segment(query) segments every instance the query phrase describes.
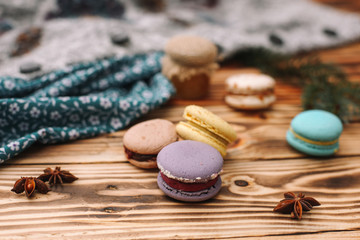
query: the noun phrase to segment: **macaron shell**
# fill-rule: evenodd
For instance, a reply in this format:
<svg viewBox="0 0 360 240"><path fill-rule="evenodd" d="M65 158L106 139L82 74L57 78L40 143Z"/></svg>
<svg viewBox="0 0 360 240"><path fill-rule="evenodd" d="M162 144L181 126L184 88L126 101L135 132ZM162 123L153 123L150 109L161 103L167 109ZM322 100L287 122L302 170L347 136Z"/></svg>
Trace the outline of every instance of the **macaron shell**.
<svg viewBox="0 0 360 240"><path fill-rule="evenodd" d="M204 143L190 140L185 140L183 141L179 141L171 144L162 149L157 158L158 166L161 172L170 178L184 182L204 182L216 178L222 169L223 163L223 159L219 152L216 149L209 145Z"/></svg>
<svg viewBox="0 0 360 240"><path fill-rule="evenodd" d="M332 155L338 151L339 147L339 143L337 141L335 144L329 145L323 146L325 145L317 145L308 143L301 140L297 138L293 135L291 131L287 131L286 139L290 146L301 152L314 156L328 156Z"/></svg>
<svg viewBox="0 0 360 240"><path fill-rule="evenodd" d="M257 95L250 96L252 95L247 96L243 95L229 95L225 96L225 101L228 105L237 109L252 110L264 109L269 107L274 103L276 99L275 95L270 95L261 96L261 97Z"/></svg>
<svg viewBox="0 0 360 240"><path fill-rule="evenodd" d="M207 200L214 197L221 190L221 186L222 182L220 177L219 176L218 180L215 185L207 189L201 191L195 192L188 192L177 190L173 188L166 184L159 173L157 178L157 182L159 187L166 195L170 197L181 201L190 202L198 202Z"/></svg>
<svg viewBox="0 0 360 240"><path fill-rule="evenodd" d="M248 73L246 74L241 74L233 75L226 79L226 87L228 92L235 94L255 94L270 90L274 88L275 86L275 80L271 77L267 75L255 73Z"/></svg>
<svg viewBox="0 0 360 240"><path fill-rule="evenodd" d="M291 123L291 127L295 133L307 139L315 141L332 141L339 138L340 134L342 133L343 127L340 119L335 115L329 112L322 110L309 110L303 112L299 114L293 119Z"/></svg>
<svg viewBox="0 0 360 240"><path fill-rule="evenodd" d="M139 161L132 159L128 159L129 162L133 165L140 168L147 169L156 169L157 167L157 161Z"/></svg>
<svg viewBox="0 0 360 240"><path fill-rule="evenodd" d="M136 153L143 154L157 154L162 148L171 143L177 141L177 134L175 129L175 125L171 122L167 120L161 119L154 119L139 123L130 128L125 134L123 139L123 143L126 148Z"/></svg>
<svg viewBox="0 0 360 240"><path fill-rule="evenodd" d="M193 122L221 137L230 143L236 140L237 136L235 130L224 120L218 116L204 108L194 105L190 105L185 108L183 117L189 121Z"/></svg>
<svg viewBox="0 0 360 240"><path fill-rule="evenodd" d="M223 157L227 156L226 155L226 145L225 145L220 141L212 136L203 131L202 131L195 127L184 122L179 122L176 126L176 130L180 137L187 140L192 140L202 142L207 144L213 147L218 150Z"/></svg>
<svg viewBox="0 0 360 240"><path fill-rule="evenodd" d="M171 57L173 61L186 65L191 66L199 66L207 64L212 62L216 59L217 53L217 49L215 45L210 41L206 39L196 36L184 35L180 35L172 38L168 41L165 47L165 52Z"/></svg>

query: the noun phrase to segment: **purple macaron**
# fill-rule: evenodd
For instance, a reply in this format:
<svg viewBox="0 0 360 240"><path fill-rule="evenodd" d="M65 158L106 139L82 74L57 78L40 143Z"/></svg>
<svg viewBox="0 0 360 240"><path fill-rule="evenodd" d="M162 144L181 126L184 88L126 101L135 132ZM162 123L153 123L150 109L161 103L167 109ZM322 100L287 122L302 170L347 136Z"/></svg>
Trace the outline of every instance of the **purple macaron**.
<svg viewBox="0 0 360 240"><path fill-rule="evenodd" d="M194 202L204 201L213 197L220 191L222 182L219 174L222 170L223 163L223 159L220 153L213 147L204 143L190 140L185 140L183 141L175 142L163 148L157 156L157 163L160 170L157 180L159 188L168 196L181 201Z"/></svg>

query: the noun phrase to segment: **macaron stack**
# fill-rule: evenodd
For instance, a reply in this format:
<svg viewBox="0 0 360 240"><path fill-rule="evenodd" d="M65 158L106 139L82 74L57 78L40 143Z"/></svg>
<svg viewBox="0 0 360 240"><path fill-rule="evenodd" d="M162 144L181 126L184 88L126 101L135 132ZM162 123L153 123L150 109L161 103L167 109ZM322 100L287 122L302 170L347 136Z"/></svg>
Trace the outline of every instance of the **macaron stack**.
<svg viewBox="0 0 360 240"><path fill-rule="evenodd" d="M177 124L176 130L180 137L187 140L193 140L203 142L213 147L219 151L224 158L226 154L227 145L232 142L236 140L237 136L233 128L225 121L218 116L204 108L194 105L190 105L185 108L183 116L187 121L185 122L182 121Z"/></svg>
<svg viewBox="0 0 360 240"><path fill-rule="evenodd" d="M329 112L321 110L308 110L297 115L292 121L286 136L287 141L292 147L301 152L314 156L329 156L337 152L339 148L339 138L342 132L343 128L341 121L337 116Z"/></svg>
<svg viewBox="0 0 360 240"><path fill-rule="evenodd" d="M225 97L225 102L230 106L237 109L249 110L253 110L264 109L269 107L275 102L276 98L274 93L275 81L274 79L267 75L261 74L248 73L246 74L240 74L231 76L228 78L226 80L227 95Z"/></svg>
<svg viewBox="0 0 360 240"><path fill-rule="evenodd" d="M167 145L176 141L177 141L177 136L174 125L170 121L161 119L152 119L154 120L145 121L135 125L128 130L125 134L123 139L124 149L129 162L134 165L140 168L150 169L151 168L157 168L157 162L156 164L157 155L160 151L163 148Z"/></svg>
<svg viewBox="0 0 360 240"><path fill-rule="evenodd" d="M222 169L223 163L223 159L220 153L214 148L207 144L200 142L188 140L184 140L170 144L161 150L158 156L158 166L160 170L157 180L159 188L168 196L181 201L194 202L204 201L213 197L221 190L221 179L219 175Z"/></svg>
<svg viewBox="0 0 360 240"><path fill-rule="evenodd" d="M137 124L132 127L125 133L123 141L125 153L130 163L138 167L147 169L159 167L160 171L157 179L159 188L167 195L175 199L183 201L196 202L207 200L215 196L221 190L221 179L219 175L222 170L223 162L223 158L226 154L227 145L236 139L236 133L232 127L224 120L204 108L194 105L185 107L184 116L187 122L181 122L175 127L171 122L161 119L156 119L147 121ZM185 140L181 141L177 141L177 133Z"/></svg>
<svg viewBox="0 0 360 240"><path fill-rule="evenodd" d="M172 81L177 91L177 97L183 99L199 99L204 98L207 94L211 77L214 71L218 68L218 64L215 62L217 57L217 48L213 43L206 39L196 36L179 35L181 36L176 36L169 40L165 47L165 55L162 61L162 73Z"/></svg>

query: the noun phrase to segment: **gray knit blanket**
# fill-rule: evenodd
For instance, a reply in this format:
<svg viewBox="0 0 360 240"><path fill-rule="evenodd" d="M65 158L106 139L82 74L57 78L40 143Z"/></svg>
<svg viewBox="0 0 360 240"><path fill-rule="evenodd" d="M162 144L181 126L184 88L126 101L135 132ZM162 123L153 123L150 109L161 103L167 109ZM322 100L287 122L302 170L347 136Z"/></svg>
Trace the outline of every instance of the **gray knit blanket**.
<svg viewBox="0 0 360 240"><path fill-rule="evenodd" d="M210 39L220 47L224 56L228 57L239 49L251 47L263 47L285 53L295 53L300 51L330 47L356 40L360 35L360 19L359 15L341 11L306 0L221 0L216 6L211 8L203 6L196 1L170 0L166 1L166 10L156 13L148 12L138 7L131 1L123 0L125 11L124 15L120 18L97 16L45 19L46 14L57 9L56 0L0 0L1 18L9 20L14 28L0 36L0 74L30 79L37 75L57 69L63 69L69 64L74 63L92 61L103 57L116 56L163 49L164 45L169 38L177 34L196 34ZM37 26L43 29L40 45L25 55L14 57L10 56L17 34L32 26ZM35 62L40 64L42 70L32 74L23 74L19 72L20 65L28 62ZM119 33L126 34L130 40L129 44L123 45L116 45L110 40L110 36Z"/></svg>

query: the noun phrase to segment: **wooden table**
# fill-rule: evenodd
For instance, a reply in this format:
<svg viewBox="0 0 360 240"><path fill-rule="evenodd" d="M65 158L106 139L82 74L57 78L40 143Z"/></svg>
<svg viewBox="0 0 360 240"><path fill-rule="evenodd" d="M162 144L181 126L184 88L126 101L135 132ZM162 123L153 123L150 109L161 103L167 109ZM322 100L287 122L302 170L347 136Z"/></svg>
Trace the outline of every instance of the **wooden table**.
<svg viewBox="0 0 360 240"><path fill-rule="evenodd" d="M43 146L37 145L17 158L0 167L0 239L48 238L95 239L113 238L120 239L234 239L238 238L291 239L360 239L360 123L347 124L340 139L340 150L335 157L321 159L308 157L297 152L288 146L285 140L285 134L292 118L301 111L300 102L301 90L279 82L276 89L278 100L271 110L251 112L235 111L224 104L224 79L231 74L249 71L256 71L256 69L239 69L228 67L218 71L214 77L209 98L205 100L191 103L205 106L232 124L241 140L229 150L224 165L222 189L215 199L202 203L182 203L168 198L158 189L156 181L157 171L141 170L129 164L124 155L122 143L123 131L105 135L96 138L57 145ZM59 166L72 172L80 178L78 181L55 188L46 195L38 194L32 199L9 192L15 180L21 176L37 176L47 167ZM302 192L319 200L323 204L304 214L302 221L290 219L289 215L272 213L272 209L287 191ZM339 63L347 73L352 81L360 81L360 43L354 43L348 46L317 52L323 61ZM139 121L154 118L166 118L175 123L182 119L182 110L190 101L174 101L148 115ZM321 0L337 7L360 12L360 5L357 1Z"/></svg>

